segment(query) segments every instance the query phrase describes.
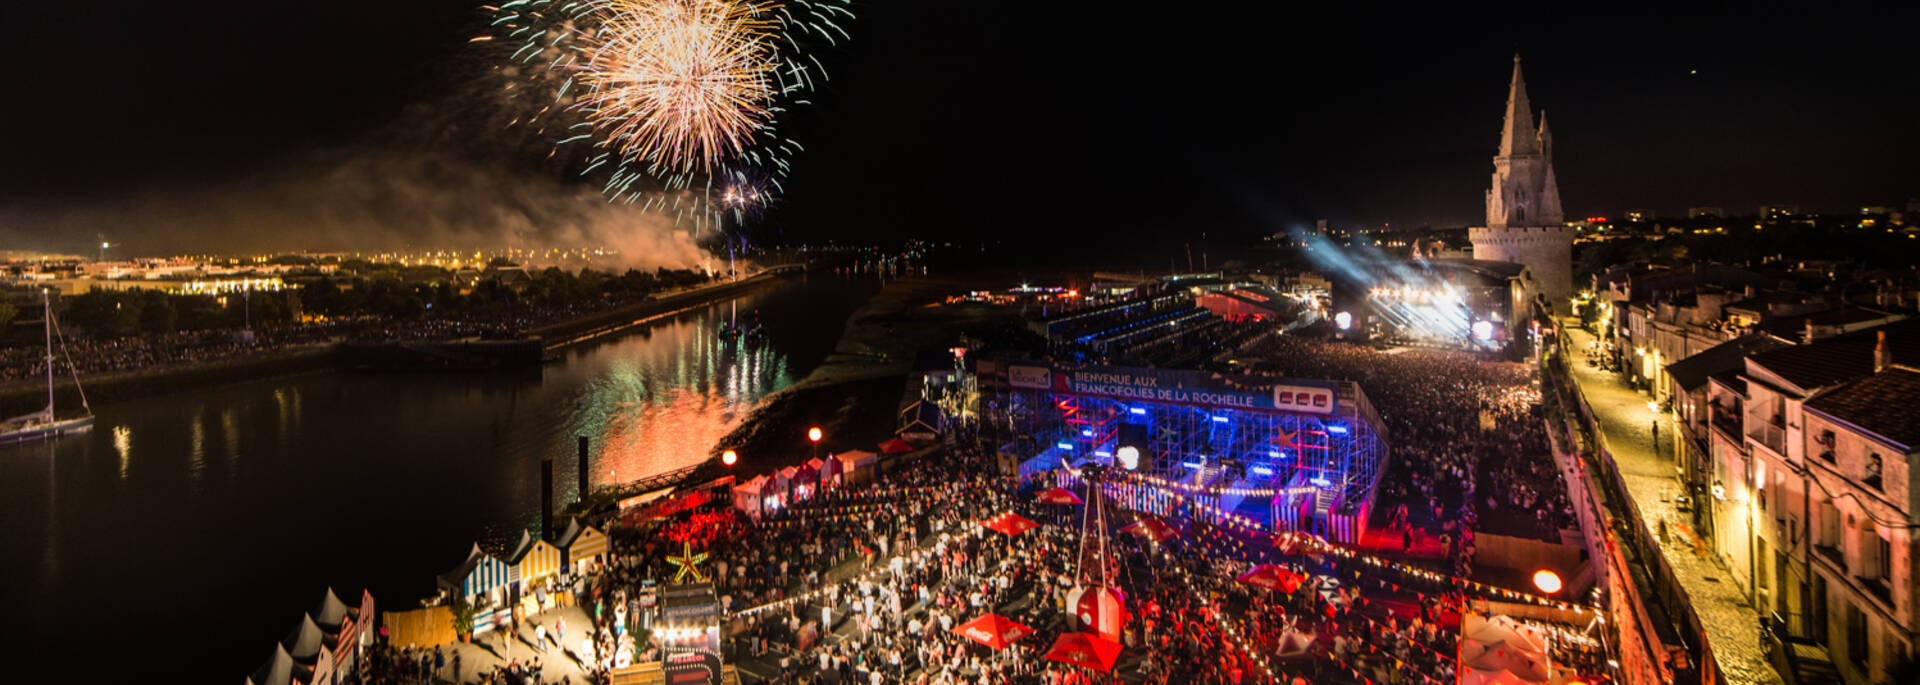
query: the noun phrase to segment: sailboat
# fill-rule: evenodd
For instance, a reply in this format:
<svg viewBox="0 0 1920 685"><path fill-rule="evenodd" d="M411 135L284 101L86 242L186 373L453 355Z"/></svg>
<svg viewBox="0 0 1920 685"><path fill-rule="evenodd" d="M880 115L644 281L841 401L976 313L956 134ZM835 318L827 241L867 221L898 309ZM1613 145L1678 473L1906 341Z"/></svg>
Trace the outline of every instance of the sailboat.
<svg viewBox="0 0 1920 685"><path fill-rule="evenodd" d="M94 418L81 389L82 416L63 419L58 418L55 413L54 374L55 359L53 343L55 324L48 292L43 289L43 300L46 343L47 393L47 404L44 410L30 414L0 421L0 445L16 444L86 432L94 424ZM80 388L76 370L73 375L75 387Z"/></svg>

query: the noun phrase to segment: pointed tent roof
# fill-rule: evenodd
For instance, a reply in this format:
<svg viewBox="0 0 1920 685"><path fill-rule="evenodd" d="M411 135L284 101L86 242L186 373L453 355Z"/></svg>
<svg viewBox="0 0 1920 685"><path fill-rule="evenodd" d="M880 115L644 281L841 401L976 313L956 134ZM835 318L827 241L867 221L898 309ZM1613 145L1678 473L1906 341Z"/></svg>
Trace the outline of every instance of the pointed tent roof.
<svg viewBox="0 0 1920 685"><path fill-rule="evenodd" d="M249 682L255 685L290 685L292 676L293 660L283 645L276 644L273 652L265 663L250 676Z"/></svg>
<svg viewBox="0 0 1920 685"><path fill-rule="evenodd" d="M437 577L442 586L457 589L461 587L464 581L482 562L486 555L477 542L471 546L469 554L461 564L453 569Z"/></svg>
<svg viewBox="0 0 1920 685"><path fill-rule="evenodd" d="M326 632L337 632L347 616L352 615L356 610L347 606L337 596L329 586L314 611L310 613L312 620Z"/></svg>
<svg viewBox="0 0 1920 685"><path fill-rule="evenodd" d="M281 642L286 652L297 661L307 661L316 657L323 642L323 634L310 615L303 615L298 624Z"/></svg>
<svg viewBox="0 0 1920 685"><path fill-rule="evenodd" d="M1535 129L1522 71L1520 56L1515 54L1510 90L1499 151L1499 156L1531 155L1541 153L1538 136Z"/></svg>
<svg viewBox="0 0 1920 685"><path fill-rule="evenodd" d="M522 536L513 548L512 552L502 559L507 565L517 565L522 561L533 548L534 542L529 532L523 530Z"/></svg>
<svg viewBox="0 0 1920 685"><path fill-rule="evenodd" d="M566 526L563 530L556 538L555 546L563 549L571 546L574 541L584 532L584 528L577 517L570 517Z"/></svg>

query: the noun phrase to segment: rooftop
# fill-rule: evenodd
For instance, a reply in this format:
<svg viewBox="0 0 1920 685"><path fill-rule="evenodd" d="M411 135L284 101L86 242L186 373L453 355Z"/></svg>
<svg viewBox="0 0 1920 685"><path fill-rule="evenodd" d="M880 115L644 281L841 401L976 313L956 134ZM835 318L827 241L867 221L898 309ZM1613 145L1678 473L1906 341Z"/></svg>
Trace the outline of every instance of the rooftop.
<svg viewBox="0 0 1920 685"><path fill-rule="evenodd" d="M1845 334L1809 344L1781 348L1753 355L1750 361L1803 389L1812 389L1860 378L1873 373L1873 359L1877 333L1885 331L1892 362L1907 364L1920 363L1920 319L1909 319Z"/></svg>
<svg viewBox="0 0 1920 685"><path fill-rule="evenodd" d="M1691 391L1704 386L1712 375L1724 372L1743 370L1747 356L1790 346L1789 342L1769 335L1749 334L1725 342L1670 364L1666 367L1669 374L1683 390Z"/></svg>
<svg viewBox="0 0 1920 685"><path fill-rule="evenodd" d="M1796 316L1782 317L1760 324L1757 328L1763 332L1770 333L1781 337L1798 338L1810 324L1816 327L1847 326L1868 323L1900 315L1881 310L1855 306L1844 306Z"/></svg>
<svg viewBox="0 0 1920 685"><path fill-rule="evenodd" d="M1847 384L1807 400L1805 407L1853 425L1898 445L1906 451L1913 451L1920 446L1920 421L1915 421L1913 409L1920 401L1920 372L1906 366L1894 366Z"/></svg>

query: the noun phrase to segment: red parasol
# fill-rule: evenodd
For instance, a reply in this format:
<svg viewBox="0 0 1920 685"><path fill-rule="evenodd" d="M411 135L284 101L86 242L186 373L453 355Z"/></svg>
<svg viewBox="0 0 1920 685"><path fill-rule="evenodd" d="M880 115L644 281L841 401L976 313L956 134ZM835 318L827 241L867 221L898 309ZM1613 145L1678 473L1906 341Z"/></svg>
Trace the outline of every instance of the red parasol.
<svg viewBox="0 0 1920 685"><path fill-rule="evenodd" d="M1110 672L1122 648L1119 643L1087 633L1071 632L1061 635L1045 655L1046 659L1071 665L1082 666L1102 672Z"/></svg>
<svg viewBox="0 0 1920 685"><path fill-rule="evenodd" d="M1259 564L1247 572L1237 577L1236 581L1247 585L1269 589L1276 589L1289 594L1296 590L1305 579L1302 575L1272 564Z"/></svg>
<svg viewBox="0 0 1920 685"><path fill-rule="evenodd" d="M1010 536L1018 535L1032 529L1039 527L1039 524L1014 512L1007 512L990 518L985 525L989 528Z"/></svg>
<svg viewBox="0 0 1920 685"><path fill-rule="evenodd" d="M1003 649L1033 631L1028 627L994 613L989 613L981 617L956 627L950 631L996 650Z"/></svg>
<svg viewBox="0 0 1920 685"><path fill-rule="evenodd" d="M878 445L884 454L896 454L913 451L914 447L911 444L900 438L896 437Z"/></svg>
<svg viewBox="0 0 1920 685"><path fill-rule="evenodd" d="M1136 522L1120 529L1124 533L1133 533L1156 543L1162 542L1176 536L1177 532L1173 527L1156 518L1145 516L1141 516Z"/></svg>
<svg viewBox="0 0 1920 685"><path fill-rule="evenodd" d="M1072 492L1060 487L1055 487L1038 493L1037 497L1038 501L1049 504L1082 504L1083 500Z"/></svg>

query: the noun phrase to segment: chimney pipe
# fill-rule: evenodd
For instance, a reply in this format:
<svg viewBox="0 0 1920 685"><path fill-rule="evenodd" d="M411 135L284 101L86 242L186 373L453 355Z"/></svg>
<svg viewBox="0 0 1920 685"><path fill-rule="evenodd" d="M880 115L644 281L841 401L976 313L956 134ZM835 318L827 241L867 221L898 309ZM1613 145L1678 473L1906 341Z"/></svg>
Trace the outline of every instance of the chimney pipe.
<svg viewBox="0 0 1920 685"><path fill-rule="evenodd" d="M541 516L542 534L541 539L552 540L554 535L553 524L553 460L549 458L541 461L540 471L541 477L541 497L542 507Z"/></svg>
<svg viewBox="0 0 1920 685"><path fill-rule="evenodd" d="M1886 331L1882 330L1877 332L1876 346L1874 352L1874 364L1873 368L1875 373L1883 372L1890 364L1890 354L1887 348Z"/></svg>
<svg viewBox="0 0 1920 685"><path fill-rule="evenodd" d="M577 498L581 502L590 492L589 447L589 440L587 436L581 435L577 439L578 450L577 479L578 483Z"/></svg>

